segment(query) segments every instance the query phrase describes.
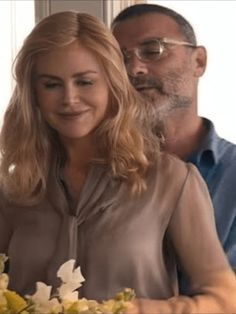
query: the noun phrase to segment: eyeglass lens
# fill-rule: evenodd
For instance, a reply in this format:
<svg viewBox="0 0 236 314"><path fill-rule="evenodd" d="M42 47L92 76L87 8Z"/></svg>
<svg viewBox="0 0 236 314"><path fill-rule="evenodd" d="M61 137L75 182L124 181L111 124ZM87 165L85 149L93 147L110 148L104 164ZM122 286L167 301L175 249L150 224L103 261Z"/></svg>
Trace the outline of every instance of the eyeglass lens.
<svg viewBox="0 0 236 314"><path fill-rule="evenodd" d="M144 43L137 48L138 58L139 56L140 60L147 61L154 61L160 58L161 55L163 51L163 49L162 45L160 41L149 41L151 42Z"/></svg>
<svg viewBox="0 0 236 314"><path fill-rule="evenodd" d="M157 40L153 41L150 41L143 43L139 46L134 49L133 51L140 60L145 62L145 61L149 62L158 60L160 58L163 51L163 47L161 42ZM132 53L128 51L123 51L125 64L126 63L128 63Z"/></svg>

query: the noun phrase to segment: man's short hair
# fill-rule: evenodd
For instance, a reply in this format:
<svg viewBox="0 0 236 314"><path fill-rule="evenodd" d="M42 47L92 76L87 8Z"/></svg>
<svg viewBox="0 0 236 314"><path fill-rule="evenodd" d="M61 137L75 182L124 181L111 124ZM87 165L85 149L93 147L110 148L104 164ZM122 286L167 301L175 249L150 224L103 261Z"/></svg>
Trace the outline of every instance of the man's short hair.
<svg viewBox="0 0 236 314"><path fill-rule="evenodd" d="M117 15L113 21L110 28L114 29L116 25L124 21L137 17L152 13L157 13L165 15L170 17L171 18L178 24L181 31L187 41L194 45L197 45L197 42L195 33L192 26L191 25L183 16L173 10L166 7L154 4L137 4L126 8Z"/></svg>

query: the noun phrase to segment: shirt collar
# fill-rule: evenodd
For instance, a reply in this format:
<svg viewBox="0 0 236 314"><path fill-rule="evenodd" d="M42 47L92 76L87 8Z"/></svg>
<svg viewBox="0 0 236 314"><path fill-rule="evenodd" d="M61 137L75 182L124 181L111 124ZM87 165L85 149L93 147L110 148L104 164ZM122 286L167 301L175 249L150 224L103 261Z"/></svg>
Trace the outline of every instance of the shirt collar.
<svg viewBox="0 0 236 314"><path fill-rule="evenodd" d="M201 165L203 163L207 162L209 166L213 166L218 163L218 162L220 158L220 144L219 146L220 139L215 130L214 124L209 120L205 118L202 118L207 131L205 136L198 149L198 150L193 153L188 157L187 161L192 162L197 165Z"/></svg>

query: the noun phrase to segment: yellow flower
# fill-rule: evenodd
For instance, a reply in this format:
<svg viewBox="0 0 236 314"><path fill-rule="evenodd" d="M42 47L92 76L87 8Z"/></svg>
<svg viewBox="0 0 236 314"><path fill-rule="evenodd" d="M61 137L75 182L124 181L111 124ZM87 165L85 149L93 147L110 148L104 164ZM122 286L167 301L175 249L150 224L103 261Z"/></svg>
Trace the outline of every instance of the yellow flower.
<svg viewBox="0 0 236 314"><path fill-rule="evenodd" d="M9 281L9 278L7 274L3 273L1 274L0 275L0 291L5 291L7 289Z"/></svg>
<svg viewBox="0 0 236 314"><path fill-rule="evenodd" d="M11 309L13 314L21 311L27 307L27 303L23 298L13 291L7 290L6 291L2 293L5 297L7 301L8 308L10 311Z"/></svg>
<svg viewBox="0 0 236 314"><path fill-rule="evenodd" d="M7 262L8 257L4 254L0 253L0 274L3 273L5 264L6 260Z"/></svg>
<svg viewBox="0 0 236 314"><path fill-rule="evenodd" d="M99 305L99 310L100 308L101 313L106 314L120 314L124 312L128 307L130 305L130 301L135 297L134 291L131 289L126 288L121 292L117 293L114 299L110 299L106 301Z"/></svg>
<svg viewBox="0 0 236 314"><path fill-rule="evenodd" d="M36 291L33 295L23 298L15 292L7 289L9 280L8 274L3 273L4 265L7 258L4 254L0 254L0 314L122 314L129 305L131 300L135 297L133 289L125 289L117 294L114 299L112 299L99 303L94 300L88 300L85 298L79 298L78 289L83 281L85 280L80 271L80 267L74 269L75 260L70 260L62 265L59 269L57 275L61 280L61 284L57 291L57 295L52 295L51 291L52 287L40 282L36 282Z"/></svg>
<svg viewBox="0 0 236 314"><path fill-rule="evenodd" d="M4 314L7 313L7 301L5 297L1 291L0 294L0 314Z"/></svg>
<svg viewBox="0 0 236 314"><path fill-rule="evenodd" d="M93 300L88 300L84 298L80 298L82 299L79 299L71 305L69 307L65 307L64 313L67 314L79 314L77 313L86 314L94 314L101 313L97 310L99 310L99 307L97 302Z"/></svg>

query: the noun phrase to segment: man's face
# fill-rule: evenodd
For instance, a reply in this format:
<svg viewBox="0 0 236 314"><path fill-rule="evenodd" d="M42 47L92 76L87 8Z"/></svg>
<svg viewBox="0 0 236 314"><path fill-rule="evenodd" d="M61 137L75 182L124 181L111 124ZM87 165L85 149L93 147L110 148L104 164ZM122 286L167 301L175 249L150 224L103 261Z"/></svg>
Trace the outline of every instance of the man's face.
<svg viewBox="0 0 236 314"><path fill-rule="evenodd" d="M169 112L179 108L189 108L193 102L193 98L196 92L197 81L196 72L196 61L194 57L195 48L179 45L164 44L164 49L161 57L157 60L149 62L140 60L135 54L133 49L141 46L146 42L158 38L166 38L179 41L186 41L182 34L176 22L169 17L162 14L152 13L138 17L132 18L115 26L113 33L119 43L122 50L127 52L129 57L126 61L126 67L131 81L134 86L142 95L153 103L159 114L168 115Z"/></svg>

